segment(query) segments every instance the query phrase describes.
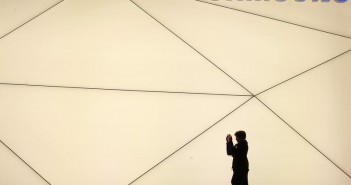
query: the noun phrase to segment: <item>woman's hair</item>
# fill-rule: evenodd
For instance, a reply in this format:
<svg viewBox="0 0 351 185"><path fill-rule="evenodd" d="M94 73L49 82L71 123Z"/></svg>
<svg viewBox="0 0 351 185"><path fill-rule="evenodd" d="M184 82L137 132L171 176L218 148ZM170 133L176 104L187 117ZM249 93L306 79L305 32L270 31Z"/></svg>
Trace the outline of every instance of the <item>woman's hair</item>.
<svg viewBox="0 0 351 185"><path fill-rule="evenodd" d="M246 135L245 131L240 131L242 130L238 131L235 133L235 136L242 139L246 139Z"/></svg>

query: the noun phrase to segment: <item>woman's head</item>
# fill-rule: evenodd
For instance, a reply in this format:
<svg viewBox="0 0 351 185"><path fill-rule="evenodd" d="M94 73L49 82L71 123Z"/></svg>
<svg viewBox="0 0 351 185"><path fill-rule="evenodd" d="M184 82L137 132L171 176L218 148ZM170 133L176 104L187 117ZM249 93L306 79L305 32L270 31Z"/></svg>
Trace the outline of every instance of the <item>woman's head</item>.
<svg viewBox="0 0 351 185"><path fill-rule="evenodd" d="M246 135L245 131L239 130L241 131L238 131L235 133L236 139L238 143L244 141L246 139Z"/></svg>

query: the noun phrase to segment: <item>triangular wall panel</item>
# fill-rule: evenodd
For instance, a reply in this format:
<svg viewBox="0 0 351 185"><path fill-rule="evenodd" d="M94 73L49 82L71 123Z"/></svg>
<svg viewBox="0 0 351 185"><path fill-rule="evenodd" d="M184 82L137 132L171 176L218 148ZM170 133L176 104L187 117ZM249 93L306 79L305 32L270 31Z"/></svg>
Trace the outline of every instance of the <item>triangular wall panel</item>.
<svg viewBox="0 0 351 185"><path fill-rule="evenodd" d="M351 25L350 21L351 17L351 10L349 7L349 1L342 3L336 2L339 0L332 0L329 2L319 0L319 1L306 0L298 3L297 0L282 0L250 1L234 1L221 0L217 1L205 0L200 1L234 9L239 11L243 11L282 21L307 27L351 38Z"/></svg>

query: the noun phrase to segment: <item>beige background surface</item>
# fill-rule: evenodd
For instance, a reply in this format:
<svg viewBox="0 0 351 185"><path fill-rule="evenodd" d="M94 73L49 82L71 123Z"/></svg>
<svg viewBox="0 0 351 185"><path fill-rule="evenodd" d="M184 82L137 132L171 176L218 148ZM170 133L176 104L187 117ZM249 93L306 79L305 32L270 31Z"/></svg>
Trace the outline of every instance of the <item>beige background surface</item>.
<svg viewBox="0 0 351 185"><path fill-rule="evenodd" d="M351 92L351 15L349 3L330 3L258 1L206 1L212 4L191 0L117 0L77 0L51 1L47 0L15 1L0 0L0 133L0 185L35 185L39 184L66 185L117 185L138 184L142 185L185 184L197 185L230 184L232 159L225 153L225 136L238 130L246 130L249 144L249 159L250 163L249 184L276 185L324 185L331 184L346 185L351 184L351 148L348 142L351 138L351 102L349 96Z"/></svg>

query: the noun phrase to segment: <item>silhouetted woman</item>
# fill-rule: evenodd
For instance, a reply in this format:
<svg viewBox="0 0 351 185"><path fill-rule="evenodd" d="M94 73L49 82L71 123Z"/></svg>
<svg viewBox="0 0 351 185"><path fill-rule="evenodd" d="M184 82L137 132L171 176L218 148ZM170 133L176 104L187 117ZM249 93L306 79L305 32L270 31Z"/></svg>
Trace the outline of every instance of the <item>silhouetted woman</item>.
<svg viewBox="0 0 351 185"><path fill-rule="evenodd" d="M232 185L248 185L248 178L249 164L247 156L248 150L248 143L246 140L246 133L243 131L238 131L235 133L237 144L233 145L232 137L229 133L226 138L227 143L226 145L227 155L231 155L233 158L232 166L233 170L233 175L231 181Z"/></svg>

